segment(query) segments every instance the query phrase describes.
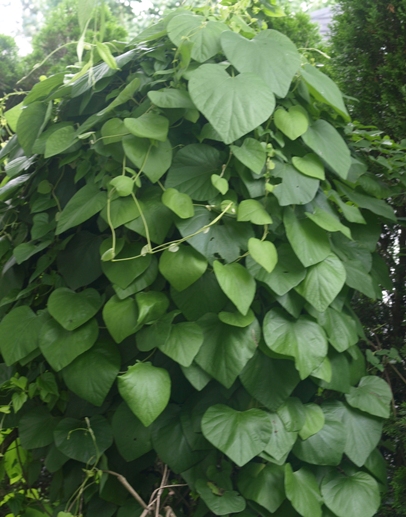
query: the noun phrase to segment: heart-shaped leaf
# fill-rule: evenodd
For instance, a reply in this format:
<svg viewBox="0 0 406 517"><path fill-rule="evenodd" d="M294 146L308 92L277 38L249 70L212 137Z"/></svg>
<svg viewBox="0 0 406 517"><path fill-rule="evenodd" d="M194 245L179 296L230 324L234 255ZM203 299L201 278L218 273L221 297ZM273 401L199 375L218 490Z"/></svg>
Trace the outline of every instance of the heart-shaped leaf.
<svg viewBox="0 0 406 517"><path fill-rule="evenodd" d="M316 478L310 471L302 468L294 473L291 466L289 463L285 465L285 488L287 497L291 502L293 507L304 517L322 517L321 505L322 499Z"/></svg>
<svg viewBox="0 0 406 517"><path fill-rule="evenodd" d="M317 433L323 428L325 421L324 413L319 405L311 403L304 406L305 414L305 421L303 426L299 432L299 436L304 440L306 440L310 437Z"/></svg>
<svg viewBox="0 0 406 517"><path fill-rule="evenodd" d="M204 415L201 424L203 433L206 439L238 465L243 466L251 459L259 454L265 447L270 439L271 431L269 416L265 412L258 409L251 409L247 411L240 412L222 404L218 404L209 408Z"/></svg>
<svg viewBox="0 0 406 517"><path fill-rule="evenodd" d="M107 341L98 341L91 349L77 357L74 361L64 368L62 372L64 380L70 390L85 400L96 406L102 405L116 377L119 372L121 361L120 353L116 347ZM91 363L91 368L88 367Z"/></svg>
<svg viewBox="0 0 406 517"><path fill-rule="evenodd" d="M150 291L140 292L135 295L135 299L138 307L138 324L148 324L162 317L165 313L169 305L169 301L166 295L162 292Z"/></svg>
<svg viewBox="0 0 406 517"><path fill-rule="evenodd" d="M272 413L269 415L272 429L270 440L267 445L262 454L262 457L269 460L268 455L280 465L283 464L287 456L291 450L297 438L297 432L293 432L287 431L282 421L277 413Z"/></svg>
<svg viewBox="0 0 406 517"><path fill-rule="evenodd" d="M133 192L134 184L134 180L126 176L117 176L110 181L110 185L113 186L120 197L125 197L129 196ZM129 221L124 221L127 222Z"/></svg>
<svg viewBox="0 0 406 517"><path fill-rule="evenodd" d="M57 288L50 296L47 303L48 311L54 319L68 331L74 330L93 318L102 306L102 299L96 290L92 289L87 289L79 293L77 293L67 288Z"/></svg>
<svg viewBox="0 0 406 517"><path fill-rule="evenodd" d="M194 213L194 209L192 200L189 195L182 193L177 190L173 188L167 188L162 196L162 203L170 209L179 217L183 219L193 217Z"/></svg>
<svg viewBox="0 0 406 517"><path fill-rule="evenodd" d="M302 296L319 312L324 312L336 297L344 285L346 280L346 272L342 263L335 254L329 254L322 262L310 267L304 280L294 289Z"/></svg>
<svg viewBox="0 0 406 517"><path fill-rule="evenodd" d="M138 257L131 260L120 260L116 262L106 261L102 261L102 269L107 278L114 284L118 285L121 289L125 289L139 276L146 271L151 261L151 255L140 256L143 245L140 243L126 243L120 251L120 248L115 250L116 254L113 258L118 259L129 259L132 257ZM103 242L100 248L100 252L102 255L111 248L111 239L108 239Z"/></svg>
<svg viewBox="0 0 406 517"><path fill-rule="evenodd" d="M304 175L299 172L290 164L277 162L272 173L273 176L281 179L281 182L273 187L273 193L277 198L281 206L298 205L302 205L311 202L316 195L320 184L319 180Z"/></svg>
<svg viewBox="0 0 406 517"><path fill-rule="evenodd" d="M246 315L253 300L255 295L256 285L255 281L246 269L241 265L236 263L234 264L222 265L219 261L215 261L213 264L215 275L222 290L242 314Z"/></svg>
<svg viewBox="0 0 406 517"><path fill-rule="evenodd" d="M201 66L194 72L189 82L189 92L194 103L217 131L225 143L229 144L251 131L267 120L274 110L275 104L275 97L261 78L251 73L242 73L234 77L228 75L223 66L215 64L206 64ZM251 95L254 90L256 95Z"/></svg>
<svg viewBox="0 0 406 517"><path fill-rule="evenodd" d="M241 147L235 146L230 146L232 153L236 156L238 160L255 173L260 174L265 164L266 158L266 151L264 146L259 141L252 138L245 138Z"/></svg>
<svg viewBox="0 0 406 517"><path fill-rule="evenodd" d="M315 368L320 365L327 354L327 338L322 328L316 323L304 317L300 317L297 321L293 322L277 311L271 310L265 315L263 328L265 341L268 347L275 352L282 355L294 357L296 366L302 379L306 378Z"/></svg>
<svg viewBox="0 0 406 517"><path fill-rule="evenodd" d="M252 324L255 319L255 315L251 308L245 316L244 316L238 312L230 313L232 312L221 312L218 314L219 320L228 325L239 327L243 328Z"/></svg>
<svg viewBox="0 0 406 517"><path fill-rule="evenodd" d="M137 417L133 413L125 402L122 402L114 413L112 420L112 426L115 443L123 459L129 462L135 460L148 452L152 449L151 434L151 428L145 428Z"/></svg>
<svg viewBox="0 0 406 517"><path fill-rule="evenodd" d="M212 184L221 194L225 195L228 191L229 187L228 181L224 178L223 178L216 174L212 174L211 176L211 180Z"/></svg>
<svg viewBox="0 0 406 517"><path fill-rule="evenodd" d="M262 241L255 238L251 238L248 242L248 250L252 258L259 264L269 273L271 273L275 267L278 261L278 257L277 252L275 246L272 242L268 241Z"/></svg>
<svg viewBox="0 0 406 517"><path fill-rule="evenodd" d="M169 337L167 339L163 344L159 345L160 350L175 361L182 366L187 367L191 365L194 358L198 352L204 340L203 333L201 327L195 323L191 322L186 322L172 325Z"/></svg>
<svg viewBox="0 0 406 517"><path fill-rule="evenodd" d="M28 306L24 305L13 309L3 318L0 324L0 350L6 365L10 366L27 356L38 347L38 338L41 327L41 322L39 318Z"/></svg>
<svg viewBox="0 0 406 517"><path fill-rule="evenodd" d="M189 13L181 13L170 20L167 28L169 37L174 44L179 47L184 40L191 41L193 44L191 52L191 57L195 60L202 63L217 54L221 50L220 41L220 35L225 31L229 30L226 25L218 21L208 21L202 16L196 15Z"/></svg>
<svg viewBox="0 0 406 517"><path fill-rule="evenodd" d="M122 139L124 151L129 160L147 176L151 182L156 183L169 168L172 161L172 148L170 140L150 142L150 140L128 135Z"/></svg>
<svg viewBox="0 0 406 517"><path fill-rule="evenodd" d="M159 269L161 273L177 291L183 291L199 279L205 272L207 268L207 261L200 253L190 246L184 245L180 245L176 251L165 250L160 259L159 264Z"/></svg>
<svg viewBox="0 0 406 517"><path fill-rule="evenodd" d="M153 139L165 142L167 138L169 127L169 120L165 117L151 112L147 112L137 118L128 118L124 119L124 124L130 133L137 137Z"/></svg>
<svg viewBox="0 0 406 517"><path fill-rule="evenodd" d="M261 225L266 224L272 224L272 218L265 209L263 205L259 201L252 199L246 199L241 202L238 207L237 218L238 221L249 221L255 224Z"/></svg>
<svg viewBox="0 0 406 517"><path fill-rule="evenodd" d="M101 129L101 133L103 140L104 146L112 143L120 142L125 135L129 134L129 130L125 127L124 123L121 119L117 118L114 118L107 120Z"/></svg>
<svg viewBox="0 0 406 517"><path fill-rule="evenodd" d="M98 325L96 320L92 319L80 327L72 331L67 331L53 319L49 318L49 320L42 326L39 338L39 344L41 351L45 358L54 370L59 371L68 365L81 354L87 351L93 346L97 339L99 331Z"/></svg>
<svg viewBox="0 0 406 517"><path fill-rule="evenodd" d="M324 167L322 162L316 154L312 153L309 153L302 157L292 157L292 162L296 169L307 176L322 180L326 179L325 178Z"/></svg>
<svg viewBox="0 0 406 517"><path fill-rule="evenodd" d="M109 332L117 344L120 343L127 337L135 333L138 326L138 310L137 305L134 299L128 298L124 300L120 300L115 294L105 305L103 309L103 319Z"/></svg>
<svg viewBox="0 0 406 517"><path fill-rule="evenodd" d="M171 382L169 374L165 369L155 367L150 363L137 363L129 368L126 373L118 377L118 387L120 394L133 412L138 417L146 428L160 415L167 405L169 400L171 387Z"/></svg>
<svg viewBox="0 0 406 517"><path fill-rule="evenodd" d="M221 37L221 44L228 60L241 72L251 72L260 76L270 89L277 95L282 98L287 94L292 80L296 73L300 69L301 58L295 46L289 38L275 30L263 30L252 39L248 39L234 32L223 33Z"/></svg>
<svg viewBox="0 0 406 517"><path fill-rule="evenodd" d="M308 116L305 110L300 106L291 106L287 111L283 108L277 109L274 114L274 121L277 128L291 140L295 140L306 132L309 126Z"/></svg>
<svg viewBox="0 0 406 517"><path fill-rule="evenodd" d="M364 376L357 387L351 387L349 393L345 395L347 402L353 407L373 415L384 418L389 418L390 410L390 402L392 398L391 390L388 384L384 380L374 376Z"/></svg>
<svg viewBox="0 0 406 517"><path fill-rule="evenodd" d="M361 515L364 517L372 517L378 509L380 502L379 486L376 480L366 472L357 472L348 476L336 470L332 470L323 480L321 486L321 490L326 506L334 512L337 517L358 517Z"/></svg>
<svg viewBox="0 0 406 517"><path fill-rule="evenodd" d="M244 497L254 501L272 513L276 511L282 503L285 498L284 481L284 471L283 467L268 463L267 465L259 463L250 463L241 469L238 475L238 487Z"/></svg>

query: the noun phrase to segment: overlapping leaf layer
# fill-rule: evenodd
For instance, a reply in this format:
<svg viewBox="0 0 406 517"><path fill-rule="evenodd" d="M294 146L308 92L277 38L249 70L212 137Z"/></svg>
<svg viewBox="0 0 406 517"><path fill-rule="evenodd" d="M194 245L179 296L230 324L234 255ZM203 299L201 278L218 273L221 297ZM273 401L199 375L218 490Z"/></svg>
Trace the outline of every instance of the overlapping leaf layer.
<svg viewBox="0 0 406 517"><path fill-rule="evenodd" d="M121 474L147 501L158 481L159 460L193 492L188 504L179 497L175 515L303 516L372 517L379 506L379 485L385 482L378 446L383 420L389 413L390 391L382 380L368 376L357 342L364 336L350 305L354 290L377 299L386 280L375 251L381 222L395 217L375 188L376 198L357 183L367 169L346 142L348 115L338 88L323 73L305 62L289 38L273 30L246 32L233 19L178 10L146 32L116 56L114 69L102 62L75 80L51 77L38 84L22 103L16 133L0 153L6 172L0 188L1 213L0 348L4 407L12 407L3 424L19 430L20 444L53 475L50 497L58 509L87 516L140 515L143 509L109 472Z"/></svg>

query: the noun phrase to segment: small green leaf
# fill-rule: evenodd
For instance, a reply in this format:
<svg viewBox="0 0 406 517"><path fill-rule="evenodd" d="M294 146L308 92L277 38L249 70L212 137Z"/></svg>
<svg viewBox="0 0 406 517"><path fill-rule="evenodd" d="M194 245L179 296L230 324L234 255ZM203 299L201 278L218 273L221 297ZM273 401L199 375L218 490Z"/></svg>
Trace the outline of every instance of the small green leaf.
<svg viewBox="0 0 406 517"><path fill-rule="evenodd" d="M126 157L147 176L152 183L156 183L170 167L172 160L172 148L171 143L167 140L163 142L158 140L153 143L148 139L144 139L130 135L122 138L122 143Z"/></svg>
<svg viewBox="0 0 406 517"><path fill-rule="evenodd" d="M167 188L162 196L162 203L175 213L179 217L183 220L194 216L194 208L192 200L189 195L182 193L177 190L173 188Z"/></svg>
<svg viewBox="0 0 406 517"><path fill-rule="evenodd" d="M178 251L174 252L167 250L162 254L159 263L159 269L161 273L177 291L183 291L199 279L205 272L207 268L207 260L198 252L190 246L184 245L179 245Z"/></svg>
<svg viewBox="0 0 406 517"><path fill-rule="evenodd" d="M211 182L214 187L222 194L225 195L229 189L229 185L227 179L223 178L216 174L212 174L211 177Z"/></svg>
<svg viewBox="0 0 406 517"><path fill-rule="evenodd" d="M302 157L292 157L292 162L296 169L307 176L315 178L321 180L325 180L325 175L323 163L317 155L313 153L309 153Z"/></svg>
<svg viewBox="0 0 406 517"><path fill-rule="evenodd" d="M117 176L110 181L110 186L114 187L120 197L126 197L130 195L133 191L134 187L134 183L133 179L126 176Z"/></svg>
<svg viewBox="0 0 406 517"><path fill-rule="evenodd" d="M389 385L381 378L373 376L364 376L357 387L351 387L349 393L345 395L347 402L353 407L370 414L383 418L389 418L390 412L390 403L392 399L392 394Z"/></svg>
<svg viewBox="0 0 406 517"><path fill-rule="evenodd" d="M101 307L102 303L102 299L96 290L92 289L87 289L78 293L66 288L57 288L50 296L47 303L48 311L54 319L68 331L74 330L82 325L95 316Z"/></svg>
<svg viewBox="0 0 406 517"><path fill-rule="evenodd" d="M73 126L68 126L61 128L52 133L46 141L45 148L45 152L44 157L47 158L54 156L61 153L70 147L75 141L75 130Z"/></svg>
<svg viewBox="0 0 406 517"><path fill-rule="evenodd" d="M249 221L255 224L261 225L268 224L272 224L272 219L262 204L258 201L252 199L248 199L243 201L238 205L237 220L240 221Z"/></svg>
<svg viewBox="0 0 406 517"><path fill-rule="evenodd" d="M169 337L166 340L164 344L159 344L158 346L161 351L182 366L187 367L191 365L194 358L197 354L203 342L204 338L202 329L198 324L191 322L186 322L172 325Z"/></svg>
<svg viewBox="0 0 406 517"><path fill-rule="evenodd" d="M259 141L252 138L246 138L243 142L242 146L240 147L232 145L230 148L232 152L237 159L256 174L261 174L263 168L265 164L266 158L266 151L263 145Z"/></svg>
<svg viewBox="0 0 406 517"><path fill-rule="evenodd" d="M105 192L100 191L96 185L92 184L88 184L78 191L77 191L64 208L58 220L56 232L57 236L69 229L79 225L101 211L107 203L107 197Z"/></svg>
<svg viewBox="0 0 406 517"><path fill-rule="evenodd" d="M316 207L313 213L306 212L306 216L316 224L327 231L331 232L335 232L339 231L345 235L348 239L352 240L351 233L350 229L346 226L342 224L336 216L317 207Z"/></svg>
<svg viewBox="0 0 406 517"><path fill-rule="evenodd" d="M96 42L96 47L99 54L102 59L109 67L110 68L114 70L118 70L119 69L108 45L104 43L97 41Z"/></svg>
<svg viewBox="0 0 406 517"><path fill-rule="evenodd" d="M276 249L273 243L269 241L262 241L258 239L254 238L250 238L248 242L248 250L252 258L259 264L269 273L273 271L278 261L278 257Z"/></svg>
<svg viewBox="0 0 406 517"><path fill-rule="evenodd" d="M160 415L167 405L169 400L171 388L171 382L170 377L167 371L161 368L157 368L150 363L138 363L128 368L126 373L118 377L118 387L120 394L133 412L140 420L146 428Z"/></svg>
<svg viewBox="0 0 406 517"><path fill-rule="evenodd" d="M202 421L202 431L206 439L226 455L239 466L243 466L251 459L259 454L264 449L270 438L271 430L267 413L258 409L251 409L247 411L240 412L222 404L218 404L209 408L204 415Z"/></svg>
<svg viewBox="0 0 406 517"><path fill-rule="evenodd" d="M137 305L134 299L128 298L124 300L120 300L115 294L105 305L103 309L103 319L109 332L115 341L117 343L121 343L124 339L133 334L134 334L138 326L138 310Z"/></svg>
<svg viewBox="0 0 406 517"><path fill-rule="evenodd" d="M323 427L325 422L325 418L322 409L318 405L311 403L304 405L305 415L305 421L303 426L299 432L299 436L303 439L301 440L306 440L310 437L319 432Z"/></svg>
<svg viewBox="0 0 406 517"><path fill-rule="evenodd" d="M140 256L143 245L138 242L130 243L126 243L122 249L123 250L115 250L116 255L111 258L121 259L125 258L138 257L131 260L126 260L114 262L108 261L111 255L111 240L109 239L102 243L100 250L102 256L107 252L109 252L102 263L102 268L103 272L112 283L118 285L121 289L126 289L132 282L146 271L151 262L151 255Z"/></svg>
<svg viewBox="0 0 406 517"><path fill-rule="evenodd" d="M213 264L215 275L222 290L242 314L246 315L254 298L256 289L256 283L245 267L240 264L234 264L222 265L219 261L215 261Z"/></svg>
<svg viewBox="0 0 406 517"><path fill-rule="evenodd" d="M128 118L124 119L124 125L135 137L148 138L165 142L167 139L169 127L169 120L165 117L151 112L147 112L137 118Z"/></svg>
<svg viewBox="0 0 406 517"><path fill-rule="evenodd" d="M103 140L104 145L107 145L121 141L123 137L129 134L129 130L126 127L121 119L117 118L108 119L104 124L101 129L101 133Z"/></svg>
<svg viewBox="0 0 406 517"><path fill-rule="evenodd" d="M283 108L277 109L274 114L274 121L277 128L291 140L295 140L306 132L309 126L308 116L306 110L298 105L296 106L291 106L287 111Z"/></svg>
<svg viewBox="0 0 406 517"><path fill-rule="evenodd" d="M157 320L164 315L169 305L169 301L166 295L162 292L150 291L140 292L135 295L135 299L138 307L138 324L148 324Z"/></svg>

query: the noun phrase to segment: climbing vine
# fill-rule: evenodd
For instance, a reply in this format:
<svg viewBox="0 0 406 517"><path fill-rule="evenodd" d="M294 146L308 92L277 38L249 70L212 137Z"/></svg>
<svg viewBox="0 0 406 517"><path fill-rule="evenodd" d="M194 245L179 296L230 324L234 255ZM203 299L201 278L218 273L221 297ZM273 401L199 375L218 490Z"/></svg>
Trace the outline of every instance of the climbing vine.
<svg viewBox="0 0 406 517"><path fill-rule="evenodd" d="M0 189L1 238L0 323L3 485L10 487L2 502L15 515L33 517L185 515L210 515L334 517L373 517L386 482L385 464L378 448L384 419L388 418L391 393L385 381L367 374L364 359L357 344L365 335L349 303L355 290L377 299L388 278L376 248L381 222L395 220L392 209L373 192L373 178L348 144L344 133L350 119L338 87L302 55L285 35L266 27L266 18L280 14L273 5L240 3L214 11L209 8L176 10L128 44L95 43L89 50L93 60L74 78L57 73L34 86L21 104L3 115L10 130L15 133L0 152L3 174Z"/></svg>

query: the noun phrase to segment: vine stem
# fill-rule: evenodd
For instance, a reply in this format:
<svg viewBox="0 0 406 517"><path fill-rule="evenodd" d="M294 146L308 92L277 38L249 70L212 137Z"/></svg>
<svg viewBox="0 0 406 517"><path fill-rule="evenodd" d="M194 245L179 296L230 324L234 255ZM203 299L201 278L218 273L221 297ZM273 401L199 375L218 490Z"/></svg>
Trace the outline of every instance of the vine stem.
<svg viewBox="0 0 406 517"><path fill-rule="evenodd" d="M209 224L204 226L197 231L181 239L175 240L156 247L152 249L149 239L149 231L147 234L147 226L145 220L145 226L148 244L150 248L148 252L151 254L154 254L167 249L172 245L176 245L180 244L197 235L203 232L208 229L219 221L225 214L232 205L230 202L223 211ZM135 256L118 259L114 259L110 262L118 262L132 260L142 257L145 254L140 254ZM140 210L141 217L144 216ZM137 200L136 202L138 207ZM134 195L135 201L136 199ZM144 223L144 217L143 220Z"/></svg>
<svg viewBox="0 0 406 517"><path fill-rule="evenodd" d="M117 479L126 489L137 501L144 509L144 510L148 509L148 506L141 497L129 483L124 476L113 471L107 470L103 470L102 472L116 477Z"/></svg>

